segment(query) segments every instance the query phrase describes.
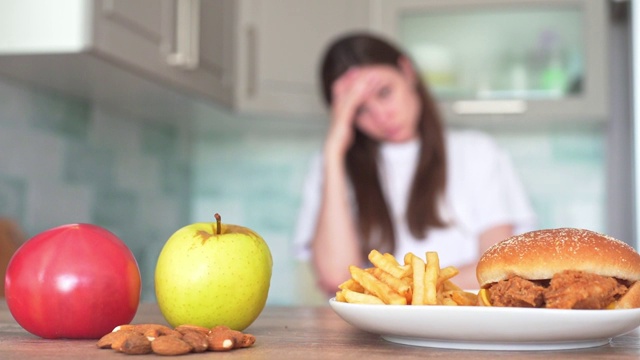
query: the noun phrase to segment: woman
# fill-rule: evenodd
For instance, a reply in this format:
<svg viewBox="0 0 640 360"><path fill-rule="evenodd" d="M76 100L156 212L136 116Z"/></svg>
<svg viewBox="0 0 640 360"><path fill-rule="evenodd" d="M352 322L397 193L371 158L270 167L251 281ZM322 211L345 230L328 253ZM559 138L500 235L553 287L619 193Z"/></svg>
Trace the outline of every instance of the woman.
<svg viewBox="0 0 640 360"><path fill-rule="evenodd" d="M418 76L410 58L384 39L366 34L352 34L339 39L329 47L321 67L323 97L331 109L331 122L322 153L315 161L308 177L295 241L298 258L311 259L319 285L327 294L334 294L339 284L349 278L348 265L366 266L368 252L373 249L393 253L399 260L409 251L424 258L425 251L437 251L443 266L455 265L461 270L454 283L467 288L476 288L475 267L478 257L491 245L516 233L531 229L533 224L533 213L507 158L486 135L473 131L445 133L435 102Z"/></svg>

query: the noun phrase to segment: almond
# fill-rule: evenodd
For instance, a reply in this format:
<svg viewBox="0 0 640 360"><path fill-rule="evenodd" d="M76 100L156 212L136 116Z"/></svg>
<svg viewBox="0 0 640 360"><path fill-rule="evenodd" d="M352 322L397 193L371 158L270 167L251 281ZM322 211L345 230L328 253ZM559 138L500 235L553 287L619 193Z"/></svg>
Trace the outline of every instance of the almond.
<svg viewBox="0 0 640 360"><path fill-rule="evenodd" d="M151 340L159 338L161 336L172 336L180 338L183 337L181 333L168 327L163 326L158 326L160 327L146 329L143 334Z"/></svg>
<svg viewBox="0 0 640 360"><path fill-rule="evenodd" d="M180 332L184 334L185 332L192 331L196 331L202 333L206 336L210 331L210 329L202 326L194 325L184 324L176 327L175 330Z"/></svg>
<svg viewBox="0 0 640 360"><path fill-rule="evenodd" d="M253 345L255 343L256 339L254 335L250 334L243 334L243 336L239 343L236 345L239 347L249 347Z"/></svg>
<svg viewBox="0 0 640 360"><path fill-rule="evenodd" d="M112 348L117 351L127 354L136 355L142 354L146 354L150 353L152 349L151 344L147 337L141 334L136 332L119 331L115 333L117 334L126 335L119 337L112 343Z"/></svg>
<svg viewBox="0 0 640 360"><path fill-rule="evenodd" d="M105 335L97 341L97 347L103 349L110 348L123 353L132 355L154 353L161 355L183 355L191 352L218 351L227 351L236 348L250 347L257 339L252 335L233 330L225 326L217 326L211 329L196 325L181 325L174 328L159 324L125 324L115 327L112 332Z"/></svg>
<svg viewBox="0 0 640 360"><path fill-rule="evenodd" d="M186 342L181 339L174 336L162 336L157 338L151 342L151 348L154 353L161 355L182 355L191 352L193 348Z"/></svg>
<svg viewBox="0 0 640 360"><path fill-rule="evenodd" d="M120 342L124 340L128 335L135 332L129 331L118 331L116 332L111 332L105 335L99 339L97 343L97 347L103 349L111 349L114 342Z"/></svg>
<svg viewBox="0 0 640 360"><path fill-rule="evenodd" d="M194 352L203 352L207 350L209 345L206 335L199 331L193 330L185 331L183 334L182 340L188 344L192 347Z"/></svg>
<svg viewBox="0 0 640 360"><path fill-rule="evenodd" d="M122 330L131 331L136 331L136 325L130 324L125 324L117 326L111 331L113 332L124 331Z"/></svg>
<svg viewBox="0 0 640 360"><path fill-rule="evenodd" d="M208 350L213 351L228 351L234 349L241 340L243 335L237 336L237 332L236 332L227 328L215 327L207 336L208 346Z"/></svg>

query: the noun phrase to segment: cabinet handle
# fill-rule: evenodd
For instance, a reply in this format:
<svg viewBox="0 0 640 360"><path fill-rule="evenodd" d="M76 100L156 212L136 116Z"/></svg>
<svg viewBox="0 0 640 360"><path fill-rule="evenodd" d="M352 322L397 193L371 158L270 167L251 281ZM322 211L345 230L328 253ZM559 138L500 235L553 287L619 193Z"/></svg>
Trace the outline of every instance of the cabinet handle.
<svg viewBox="0 0 640 360"><path fill-rule="evenodd" d="M194 69L198 67L199 63L200 27L200 0L177 0L176 4L175 33L175 47L174 51L168 54L166 60L169 65L185 69Z"/></svg>
<svg viewBox="0 0 640 360"><path fill-rule="evenodd" d="M525 101L521 100L468 100L464 101L458 101L454 102L452 107L454 112L461 115L499 114L521 114L527 111L527 105Z"/></svg>
<svg viewBox="0 0 640 360"><path fill-rule="evenodd" d="M257 36L256 31L254 26L249 26L246 31L247 41L246 40L247 48L247 86L246 91L248 97L252 97L256 95L257 89L257 53L256 49L257 45Z"/></svg>

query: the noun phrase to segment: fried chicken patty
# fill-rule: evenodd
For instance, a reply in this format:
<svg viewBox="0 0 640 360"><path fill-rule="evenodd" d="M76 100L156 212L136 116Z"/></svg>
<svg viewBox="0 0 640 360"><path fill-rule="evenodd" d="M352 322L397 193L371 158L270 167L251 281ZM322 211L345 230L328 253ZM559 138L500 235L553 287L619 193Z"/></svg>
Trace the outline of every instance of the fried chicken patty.
<svg viewBox="0 0 640 360"><path fill-rule="evenodd" d="M500 281L492 285L489 289L489 294L492 305L506 307L541 307L563 309L603 309L628 291L628 284L611 277L602 276L579 271L568 270L554 275L552 279L535 281L527 280L517 276L513 276L505 280Z"/></svg>

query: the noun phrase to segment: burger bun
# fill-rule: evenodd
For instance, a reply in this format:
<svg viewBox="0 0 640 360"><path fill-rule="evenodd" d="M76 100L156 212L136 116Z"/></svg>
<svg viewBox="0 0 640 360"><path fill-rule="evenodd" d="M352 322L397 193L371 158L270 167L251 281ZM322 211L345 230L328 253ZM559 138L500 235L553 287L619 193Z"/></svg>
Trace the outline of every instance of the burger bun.
<svg viewBox="0 0 640 360"><path fill-rule="evenodd" d="M585 229L569 228L557 228L532 231L508 238L490 247L480 258L476 270L477 279L480 287L485 288L491 284L508 278L515 275L530 280L539 280L550 279L557 273L567 270L582 271L598 275L611 277L632 282L640 281L640 254L632 247L626 243L609 236ZM640 288L634 286L633 293L640 299Z"/></svg>

